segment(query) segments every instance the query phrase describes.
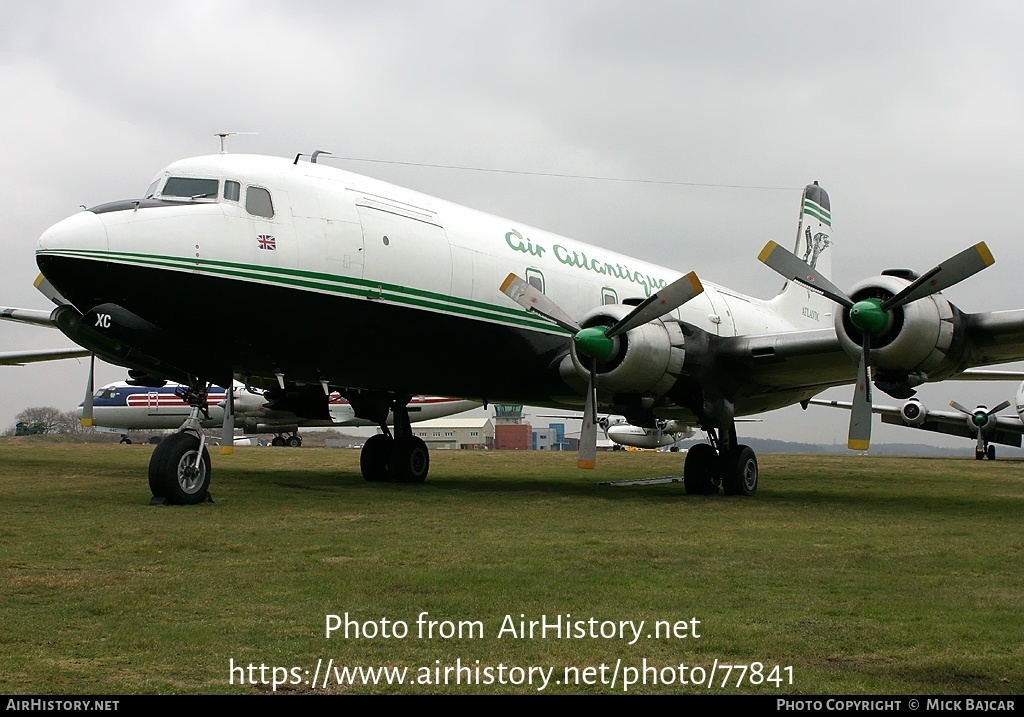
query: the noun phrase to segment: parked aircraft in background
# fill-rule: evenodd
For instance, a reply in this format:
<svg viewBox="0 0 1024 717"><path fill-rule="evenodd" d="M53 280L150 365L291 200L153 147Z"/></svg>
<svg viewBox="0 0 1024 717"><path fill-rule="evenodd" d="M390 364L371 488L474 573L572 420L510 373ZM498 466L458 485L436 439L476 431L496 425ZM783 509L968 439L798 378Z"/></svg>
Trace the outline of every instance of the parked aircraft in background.
<svg viewBox="0 0 1024 717"><path fill-rule="evenodd" d="M872 411L880 415L883 423L969 438L976 441L975 459L996 459L995 444L1021 447L1024 433L1024 382L1017 389L1014 404L1007 400L990 409L983 405L970 409L953 400L949 404L956 412L928 410L920 400L912 398L898 406L872 405ZM968 370L953 380L1015 380L1024 378L1024 373L1012 371L998 371ZM810 404L850 410L851 404L847 402L811 399ZM1015 405L1016 416L998 416L998 412Z"/></svg>
<svg viewBox="0 0 1024 717"><path fill-rule="evenodd" d="M191 408L182 398L188 387L172 383L159 387L133 386L124 381L101 387L93 396L92 422L95 427L122 432L122 443L128 443L127 430L176 429L189 414ZM235 428L241 428L246 434L275 433L272 445L299 447L302 443L298 427L336 427L375 426L373 422L357 418L350 403L336 392L331 395L327 405L327 416L320 418L301 418L291 411L275 409L261 391L235 383L233 390ZM428 396L413 396L408 405L412 422L444 417L479 407L479 402ZM211 386L207 395L207 408L209 417L201 420L203 429L223 427L227 395L223 387ZM83 415L84 403L78 406L79 417Z"/></svg>
<svg viewBox="0 0 1024 717"><path fill-rule="evenodd" d="M794 254L771 241L758 257L788 280L774 300L753 298L672 270L318 163L316 152L306 161L224 154L181 160L159 172L141 199L113 202L82 211L44 231L36 251L43 292L58 305L52 319L71 340L146 380L166 379L186 384L190 417L153 452L148 475L154 496L185 504L204 500L210 481L210 462L200 421L212 385L237 379L266 391L277 407L307 418L325 417L332 391L348 398L356 415L383 428L362 448L361 470L368 481L422 482L430 467L426 444L410 432L409 398L426 394L584 411L579 466L594 467L598 410L624 416L634 425L651 428L662 418L702 427L711 440L688 451L683 478L688 493L754 494L759 480L756 456L737 436L736 419L805 401L829 387L856 383L848 444L857 450L868 447L871 422L870 382L893 395L906 395L922 382L945 380L967 368L1024 359L1024 311L965 314L938 293L994 263L984 242L961 252L920 276L902 269L866 279L846 294L828 280L834 243L828 194L815 183L802 193ZM232 331L209 331L208 297L217 297L218 311L231 319ZM394 432L385 425L390 411L395 419ZM736 232L728 216L721 231Z"/></svg>
<svg viewBox="0 0 1024 717"><path fill-rule="evenodd" d="M608 416L599 418L598 424L609 440L618 445L637 448L652 449L667 446L671 446L680 441L692 437L697 430L693 427L676 420L659 420L653 428L645 428L630 424L624 416Z"/></svg>

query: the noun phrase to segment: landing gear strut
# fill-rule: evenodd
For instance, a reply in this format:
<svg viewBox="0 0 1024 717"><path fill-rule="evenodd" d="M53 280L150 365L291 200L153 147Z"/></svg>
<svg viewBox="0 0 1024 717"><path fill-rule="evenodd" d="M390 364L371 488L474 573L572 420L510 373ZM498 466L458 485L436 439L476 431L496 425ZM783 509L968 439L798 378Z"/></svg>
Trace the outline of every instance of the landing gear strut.
<svg viewBox="0 0 1024 717"><path fill-rule="evenodd" d="M687 493L702 495L716 494L720 486L726 495L753 496L756 492L758 481L758 466L755 452L748 446L736 442L735 425L733 421L723 441L716 429L712 428L708 432L710 443L695 445L689 449L684 466L684 486Z"/></svg>
<svg viewBox="0 0 1024 717"><path fill-rule="evenodd" d="M178 395L190 405L190 414L177 433L163 440L154 450L149 465L149 485L155 500L173 504L194 504L207 500L211 474L210 461L200 415L209 420L207 397L210 384L196 381Z"/></svg>
<svg viewBox="0 0 1024 717"><path fill-rule="evenodd" d="M394 432L391 431L384 420L379 421L381 433L370 437L364 444L360 457L361 472L367 482L421 483L425 481L429 468L429 453L425 442L412 434L407 402L400 399L388 400L389 407L394 419Z"/></svg>

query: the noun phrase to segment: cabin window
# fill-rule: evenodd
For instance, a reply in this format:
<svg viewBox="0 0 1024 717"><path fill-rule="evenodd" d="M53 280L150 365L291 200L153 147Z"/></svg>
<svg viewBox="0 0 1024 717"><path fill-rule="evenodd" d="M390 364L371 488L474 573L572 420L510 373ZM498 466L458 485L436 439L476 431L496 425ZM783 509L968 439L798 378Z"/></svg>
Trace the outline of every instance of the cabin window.
<svg viewBox="0 0 1024 717"><path fill-rule="evenodd" d="M232 180L227 180L224 182L223 197L226 200L234 202L238 202L240 198L240 183Z"/></svg>
<svg viewBox="0 0 1024 717"><path fill-rule="evenodd" d="M602 289L602 304L607 305L614 304L618 304L617 293L612 289L606 287Z"/></svg>
<svg viewBox="0 0 1024 717"><path fill-rule="evenodd" d="M218 180L214 179L179 177L169 177L162 191L163 196L181 197L192 199L217 198L218 194Z"/></svg>
<svg viewBox="0 0 1024 717"><path fill-rule="evenodd" d="M526 279L528 283L542 293L545 293L545 283L543 275L539 270L532 268L527 268L526 273Z"/></svg>
<svg viewBox="0 0 1024 717"><path fill-rule="evenodd" d="M268 218L274 217L274 211L270 192L264 188L249 186L246 191L245 205L247 212L253 215Z"/></svg>

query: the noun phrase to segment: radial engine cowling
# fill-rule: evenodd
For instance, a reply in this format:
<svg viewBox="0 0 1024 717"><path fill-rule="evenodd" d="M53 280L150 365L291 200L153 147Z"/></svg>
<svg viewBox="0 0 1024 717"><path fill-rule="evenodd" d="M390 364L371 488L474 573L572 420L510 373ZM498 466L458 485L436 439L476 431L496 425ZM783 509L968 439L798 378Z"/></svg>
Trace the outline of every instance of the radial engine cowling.
<svg viewBox="0 0 1024 717"><path fill-rule="evenodd" d="M598 362L597 385L601 390L619 394L665 395L674 384L683 367L685 357L684 336L677 322L670 320L654 320L614 338L615 346L612 354L607 360ZM602 306L589 312L580 324L584 327L612 325L632 311L632 306L615 304ZM571 362L563 362L562 370L564 378L586 381L590 370L591 358L578 354L575 343L570 354ZM576 375L565 375L567 371Z"/></svg>
<svg viewBox="0 0 1024 717"><path fill-rule="evenodd" d="M953 342L955 309L938 293L890 311L889 324L881 334L873 335L871 339L871 366L886 372L899 373L921 372L926 374L936 371L946 358ZM870 298L886 299L895 295L910 282L898 276L882 275L857 283L849 293L854 302ZM860 356L863 337L861 331L854 326L847 311L836 311L834 322L837 335L844 350L854 357Z"/></svg>
<svg viewBox="0 0 1024 717"><path fill-rule="evenodd" d="M900 412L900 416L902 420L906 425L915 427L920 426L925 422L927 415L927 411L921 402L915 399L911 399L902 405Z"/></svg>

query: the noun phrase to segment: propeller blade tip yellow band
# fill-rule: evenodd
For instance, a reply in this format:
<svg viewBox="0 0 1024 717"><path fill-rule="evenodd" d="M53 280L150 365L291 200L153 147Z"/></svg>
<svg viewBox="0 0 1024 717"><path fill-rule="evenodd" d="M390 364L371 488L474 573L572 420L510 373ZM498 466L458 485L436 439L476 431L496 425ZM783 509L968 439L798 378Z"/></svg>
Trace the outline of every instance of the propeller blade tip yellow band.
<svg viewBox="0 0 1024 717"><path fill-rule="evenodd" d="M503 282L500 287L500 290L503 294L510 284L516 279L516 275L514 273L510 273Z"/></svg>
<svg viewBox="0 0 1024 717"><path fill-rule="evenodd" d="M769 240L758 256L759 261L766 263L767 259L775 249L778 246L776 242Z"/></svg>
<svg viewBox="0 0 1024 717"><path fill-rule="evenodd" d="M229 455L233 454L233 446L221 446L218 452L222 455Z"/></svg>
<svg viewBox="0 0 1024 717"><path fill-rule="evenodd" d="M691 272L686 276L689 280L694 291L698 294L702 293L704 290L702 285L700 281L695 272Z"/></svg>
<svg viewBox="0 0 1024 717"><path fill-rule="evenodd" d="M848 448L852 450L864 451L868 450L869 446L869 441L865 440L857 439L848 439Z"/></svg>
<svg viewBox="0 0 1024 717"><path fill-rule="evenodd" d="M994 258L984 241L974 246L986 267L994 264Z"/></svg>
<svg viewBox="0 0 1024 717"><path fill-rule="evenodd" d="M93 419L89 418L82 418L81 421L81 425L84 427L92 427L93 425Z"/></svg>
<svg viewBox="0 0 1024 717"><path fill-rule="evenodd" d="M578 469L594 469L596 465L596 462L591 460L578 460Z"/></svg>

